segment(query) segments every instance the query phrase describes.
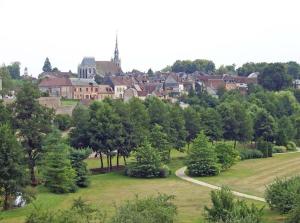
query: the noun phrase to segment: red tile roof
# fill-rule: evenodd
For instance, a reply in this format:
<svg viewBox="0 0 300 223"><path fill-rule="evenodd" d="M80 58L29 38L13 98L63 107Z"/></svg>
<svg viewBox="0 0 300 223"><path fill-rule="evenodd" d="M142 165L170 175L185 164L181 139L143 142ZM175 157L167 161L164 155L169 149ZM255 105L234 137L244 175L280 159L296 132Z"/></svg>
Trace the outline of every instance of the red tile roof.
<svg viewBox="0 0 300 223"><path fill-rule="evenodd" d="M47 77L49 78L45 77L47 78L42 79L40 83L39 82L39 87L47 87L64 86L72 86L72 84L69 78L61 77L63 78L51 77Z"/></svg>

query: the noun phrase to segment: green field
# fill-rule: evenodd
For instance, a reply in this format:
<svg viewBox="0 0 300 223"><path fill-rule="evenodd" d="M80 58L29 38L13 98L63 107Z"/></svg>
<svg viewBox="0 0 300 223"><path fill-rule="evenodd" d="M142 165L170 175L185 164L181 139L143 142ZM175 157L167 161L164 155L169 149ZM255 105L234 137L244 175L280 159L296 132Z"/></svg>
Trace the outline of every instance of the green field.
<svg viewBox="0 0 300 223"><path fill-rule="evenodd" d="M80 197L92 204L100 207L110 215L114 214L114 205L119 204L124 200L133 198L137 193L142 197L150 194L165 193L175 195L175 202L178 207L178 216L175 223L201 223L202 219L203 207L210 204L210 189L202 187L183 181L175 176L173 173L171 177L164 179L135 179L124 176L120 173L109 173L111 174L95 175L91 176L91 186L85 189L80 189L77 193L62 195L51 194L42 186L38 187L39 192L34 205L51 210L58 210L70 207L73 199ZM31 204L26 207L2 213L3 222L8 223L15 223L24 222L25 216L33 209ZM173 159L169 166L170 166L173 172L184 165L184 154L176 152L172 153ZM266 207L266 222L282 222L280 216L270 211ZM240 162L237 166L244 165L255 165L258 161L269 165L269 159L263 159L261 160L252 160ZM89 167L98 167L100 163L98 159L89 159L87 162ZM264 203L254 202L261 207ZM294 156L287 156L292 159ZM253 177L250 173L248 177ZM289 159L285 158L286 162Z"/></svg>
<svg viewBox="0 0 300 223"><path fill-rule="evenodd" d="M271 158L263 159L248 160L242 161L235 165L227 171L223 172L218 176L214 177L202 177L197 179L216 185L221 186L225 185L234 190L241 192L263 197L266 186L276 179L276 177L280 178L292 176L300 173L300 153L291 153L289 154L282 154L276 155Z"/></svg>
<svg viewBox="0 0 300 223"><path fill-rule="evenodd" d="M61 102L62 105L64 106L77 105L79 101L74 99L62 99Z"/></svg>

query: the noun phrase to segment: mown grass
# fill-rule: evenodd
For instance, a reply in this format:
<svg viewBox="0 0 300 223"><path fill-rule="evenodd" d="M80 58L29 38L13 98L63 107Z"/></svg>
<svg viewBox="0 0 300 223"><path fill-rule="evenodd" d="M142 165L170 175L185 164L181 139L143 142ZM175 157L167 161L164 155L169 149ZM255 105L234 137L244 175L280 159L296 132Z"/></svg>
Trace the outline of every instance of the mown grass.
<svg viewBox="0 0 300 223"><path fill-rule="evenodd" d="M292 153L290 154L284 154L276 155L270 158L264 159L245 160L238 163L228 170L222 173L218 176L212 177L202 177L198 179L213 184L220 186L227 186L231 189L250 194L263 197L266 186L273 182L277 178L281 178L288 177L299 174L300 170L300 153Z"/></svg>
<svg viewBox="0 0 300 223"><path fill-rule="evenodd" d="M65 106L73 105L77 105L79 101L74 99L62 99L61 102L62 105Z"/></svg>
<svg viewBox="0 0 300 223"><path fill-rule="evenodd" d="M184 160L185 154L173 150L172 154L173 160L168 164L172 171L172 176L164 179L138 179L126 177L120 173L113 173L90 176L91 184L88 188L81 189L76 193L62 195L58 195L50 193L42 186L37 188L38 192L37 198L34 204L38 207L50 210L61 210L70 207L75 198L81 197L89 203L95 206L98 206L110 216L115 212L115 205L121 204L124 200L131 199L138 194L141 198L148 195L154 195L158 193L164 193L176 196L174 201L178 208L178 215L175 223L199 223L203 222L202 212L205 205L210 205L210 189L192 184L181 180L174 175L175 171L184 165ZM8 223L15 223L24 222L25 217L33 210L33 205L31 204L23 208L12 210L2 213L3 222ZM264 221L268 223L275 222L282 222L281 217L267 208L265 210L266 216ZM87 162L89 167L99 167L100 164L99 159L89 159ZM260 202L256 202L257 205L261 206L265 204ZM253 203L250 200L246 202Z"/></svg>

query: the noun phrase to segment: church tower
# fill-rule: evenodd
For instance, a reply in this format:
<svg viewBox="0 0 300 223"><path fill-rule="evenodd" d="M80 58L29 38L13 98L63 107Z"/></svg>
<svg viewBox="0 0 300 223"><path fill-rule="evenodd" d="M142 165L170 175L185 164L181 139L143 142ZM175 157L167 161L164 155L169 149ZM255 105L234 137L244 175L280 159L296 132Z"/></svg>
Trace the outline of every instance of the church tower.
<svg viewBox="0 0 300 223"><path fill-rule="evenodd" d="M116 66L120 68L121 66L121 61L119 57L118 42L118 38L116 35L116 39L115 48L113 61Z"/></svg>

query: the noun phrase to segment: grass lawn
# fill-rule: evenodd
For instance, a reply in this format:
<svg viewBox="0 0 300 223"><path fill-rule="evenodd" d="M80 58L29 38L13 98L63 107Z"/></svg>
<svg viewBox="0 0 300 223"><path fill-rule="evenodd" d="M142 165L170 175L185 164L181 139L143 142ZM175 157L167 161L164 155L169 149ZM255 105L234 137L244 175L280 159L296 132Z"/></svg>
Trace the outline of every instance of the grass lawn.
<svg viewBox="0 0 300 223"><path fill-rule="evenodd" d="M173 174L169 178L161 179L138 179L126 177L119 173L109 173L111 174L95 175L91 176L91 186L85 189L80 189L77 193L62 195L51 194L42 186L38 187L39 193L35 202L36 206L46 209L53 210L59 210L70 207L73 199L80 197L92 204L101 207L102 210L106 211L109 217L114 213L114 204L119 204L124 200L133 198L137 194L142 197L147 195L161 193L171 194L176 196L174 203L178 206L178 216L175 223L199 223L203 222L202 214L204 205L210 205L210 189L191 184L178 178ZM8 223L17 223L24 222L25 216L34 208L31 204L23 208L12 210L2 213L3 222ZM173 172L184 165L184 154L177 152L172 153L173 160L169 165ZM282 222L281 220L275 221L281 217L270 211L266 207L266 222ZM100 162L96 159L89 159L87 162L89 167L98 167ZM262 203L256 202L257 205L262 206ZM256 163L256 160L251 161Z"/></svg>
<svg viewBox="0 0 300 223"><path fill-rule="evenodd" d="M61 103L63 106L73 105L77 105L79 101L74 99L63 99L62 98Z"/></svg>
<svg viewBox="0 0 300 223"><path fill-rule="evenodd" d="M274 181L277 177L280 178L287 177L299 174L300 170L300 153L293 153L289 154L285 154L275 155L273 158L248 160L242 161L232 167L228 170L215 177L205 177L197 178L209 183L221 186L225 185L231 188L231 189L250 194L263 197L266 185L267 185Z"/></svg>

